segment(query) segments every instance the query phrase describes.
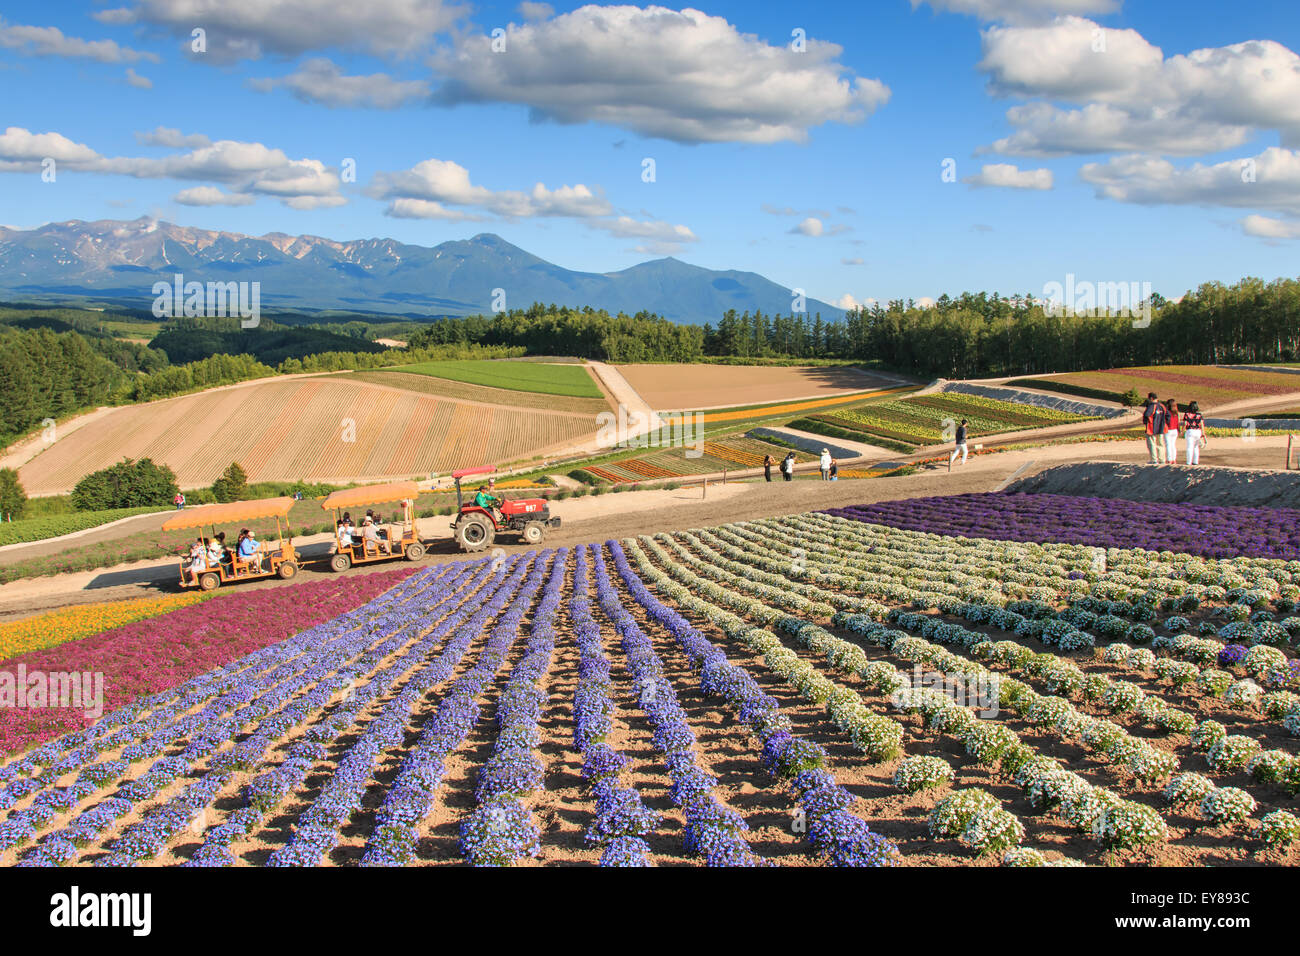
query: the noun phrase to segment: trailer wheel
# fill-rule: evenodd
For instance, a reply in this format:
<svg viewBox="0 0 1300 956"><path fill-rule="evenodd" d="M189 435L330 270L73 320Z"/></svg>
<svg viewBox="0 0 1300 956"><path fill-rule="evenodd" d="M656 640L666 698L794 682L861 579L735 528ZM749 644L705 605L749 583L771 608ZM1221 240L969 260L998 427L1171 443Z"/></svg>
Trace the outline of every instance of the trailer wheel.
<svg viewBox="0 0 1300 956"><path fill-rule="evenodd" d="M351 559L348 555L340 553L333 556L330 563L332 570L339 572L347 571L351 566Z"/></svg>
<svg viewBox="0 0 1300 956"><path fill-rule="evenodd" d="M460 549L467 552L475 552L484 550L492 544L495 536L495 530L483 515L472 514L464 517L458 522L454 529L455 538Z"/></svg>
<svg viewBox="0 0 1300 956"><path fill-rule="evenodd" d="M421 559L424 555L425 550L423 544L417 542L407 546L405 550L405 557L409 560L413 561Z"/></svg>
<svg viewBox="0 0 1300 956"><path fill-rule="evenodd" d="M528 521L523 527L521 535L523 541L531 545L535 545L541 542L544 536L544 527L540 522L534 521Z"/></svg>
<svg viewBox="0 0 1300 956"><path fill-rule="evenodd" d="M283 562L278 569L278 574L281 579L287 580L295 577L298 569L296 563L292 562Z"/></svg>
<svg viewBox="0 0 1300 956"><path fill-rule="evenodd" d="M200 576L199 583L201 590L206 591L212 591L217 589L221 584L220 576L214 572L206 572Z"/></svg>

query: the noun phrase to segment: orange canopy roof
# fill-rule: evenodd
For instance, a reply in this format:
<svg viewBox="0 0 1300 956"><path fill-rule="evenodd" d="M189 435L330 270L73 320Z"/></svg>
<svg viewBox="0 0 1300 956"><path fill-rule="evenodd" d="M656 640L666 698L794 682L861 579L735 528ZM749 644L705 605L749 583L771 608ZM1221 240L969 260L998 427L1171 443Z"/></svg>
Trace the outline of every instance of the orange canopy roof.
<svg viewBox="0 0 1300 956"><path fill-rule="evenodd" d="M346 508L418 497L419 487L415 481L406 481L377 485L372 485L340 490L330 494L322 502L322 509Z"/></svg>
<svg viewBox="0 0 1300 956"><path fill-rule="evenodd" d="M163 523L162 530L170 530L231 523L269 517L286 517L295 503L293 497L280 497L269 499L203 505L179 511Z"/></svg>

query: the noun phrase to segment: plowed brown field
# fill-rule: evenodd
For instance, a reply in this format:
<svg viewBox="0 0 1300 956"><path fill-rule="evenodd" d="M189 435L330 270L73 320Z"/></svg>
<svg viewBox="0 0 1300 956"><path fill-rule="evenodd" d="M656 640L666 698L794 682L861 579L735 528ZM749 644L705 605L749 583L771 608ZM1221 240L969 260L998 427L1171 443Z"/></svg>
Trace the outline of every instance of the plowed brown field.
<svg viewBox="0 0 1300 956"><path fill-rule="evenodd" d="M598 425L593 415L472 403L332 376L273 381L116 409L53 444L20 468L20 477L29 495L65 494L84 475L125 458L149 458L173 468L183 489L210 484L233 461L239 462L252 481L275 480L343 481L421 476L477 464L502 464L538 455L593 435Z"/></svg>
<svg viewBox="0 0 1300 956"><path fill-rule="evenodd" d="M688 410L740 406L799 399L811 399L883 388L898 384L896 380L846 367L794 367L734 366L703 364L641 364L615 367L644 400L657 410Z"/></svg>

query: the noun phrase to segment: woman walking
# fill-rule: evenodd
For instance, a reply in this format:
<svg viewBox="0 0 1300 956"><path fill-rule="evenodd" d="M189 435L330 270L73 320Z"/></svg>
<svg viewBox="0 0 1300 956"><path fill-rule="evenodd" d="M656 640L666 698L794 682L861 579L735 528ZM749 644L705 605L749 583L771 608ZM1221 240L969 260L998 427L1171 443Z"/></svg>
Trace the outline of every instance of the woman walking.
<svg viewBox="0 0 1300 956"><path fill-rule="evenodd" d="M1166 429L1163 435L1165 450L1166 465L1176 465L1177 443L1180 424L1178 403L1173 399L1169 399L1166 408Z"/></svg>
<svg viewBox="0 0 1300 956"><path fill-rule="evenodd" d="M765 481L770 483L772 480L772 472L773 460L770 454L765 455L763 464Z"/></svg>
<svg viewBox="0 0 1300 956"><path fill-rule="evenodd" d="M820 466L821 477L823 481L828 481L830 469L832 461L828 448L823 448L821 452L819 464Z"/></svg>
<svg viewBox="0 0 1300 956"><path fill-rule="evenodd" d="M1186 443L1186 464L1191 465L1199 465L1199 457L1201 448L1205 441L1204 436L1204 419L1199 410L1199 405L1197 401L1192 401L1181 419Z"/></svg>

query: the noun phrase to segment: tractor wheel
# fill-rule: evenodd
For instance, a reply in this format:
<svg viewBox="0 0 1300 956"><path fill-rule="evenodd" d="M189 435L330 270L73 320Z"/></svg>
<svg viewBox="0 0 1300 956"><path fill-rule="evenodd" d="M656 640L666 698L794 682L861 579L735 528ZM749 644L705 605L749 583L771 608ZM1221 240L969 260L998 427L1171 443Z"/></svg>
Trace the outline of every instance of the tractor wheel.
<svg viewBox="0 0 1300 956"><path fill-rule="evenodd" d="M342 572L348 570L352 565L351 559L348 555L339 553L333 556L330 563L332 569L337 572Z"/></svg>
<svg viewBox="0 0 1300 956"><path fill-rule="evenodd" d="M408 560L415 561L421 559L424 555L424 546L417 542L406 547L405 552L405 556Z"/></svg>
<svg viewBox="0 0 1300 956"><path fill-rule="evenodd" d="M477 514L471 514L461 519L455 527L454 532L456 541L462 551L471 552L481 551L489 547L493 542L495 535L495 530L485 517Z"/></svg>
<svg viewBox="0 0 1300 956"><path fill-rule="evenodd" d="M212 591L217 589L221 584L220 576L214 572L208 572L200 575L199 584L202 591Z"/></svg>
<svg viewBox="0 0 1300 956"><path fill-rule="evenodd" d="M534 521L530 521L524 524L521 534L522 539L526 544L535 545L541 542L544 536L544 527L540 522Z"/></svg>
<svg viewBox="0 0 1300 956"><path fill-rule="evenodd" d="M295 577L298 570L296 563L287 561L279 565L278 574L281 579L287 580Z"/></svg>

